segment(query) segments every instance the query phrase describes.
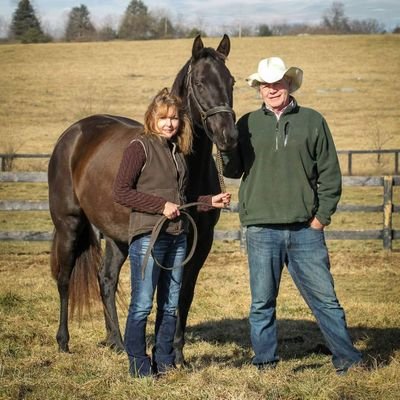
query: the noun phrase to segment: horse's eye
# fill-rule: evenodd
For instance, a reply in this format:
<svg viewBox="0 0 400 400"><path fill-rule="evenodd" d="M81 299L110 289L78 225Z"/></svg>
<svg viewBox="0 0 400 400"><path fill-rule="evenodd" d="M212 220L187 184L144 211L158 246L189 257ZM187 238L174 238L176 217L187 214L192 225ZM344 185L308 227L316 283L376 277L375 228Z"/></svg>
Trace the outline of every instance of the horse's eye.
<svg viewBox="0 0 400 400"><path fill-rule="evenodd" d="M204 87L202 82L200 81L195 81L194 83L196 87L197 90L201 92L202 90L203 92Z"/></svg>

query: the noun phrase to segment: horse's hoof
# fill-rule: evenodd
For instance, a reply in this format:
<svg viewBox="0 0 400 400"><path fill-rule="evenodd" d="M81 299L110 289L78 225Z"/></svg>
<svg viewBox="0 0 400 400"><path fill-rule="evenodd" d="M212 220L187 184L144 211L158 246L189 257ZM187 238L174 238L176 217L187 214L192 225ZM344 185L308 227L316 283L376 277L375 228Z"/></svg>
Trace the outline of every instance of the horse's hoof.
<svg viewBox="0 0 400 400"><path fill-rule="evenodd" d="M106 339L102 341L101 340L98 344L98 347L107 347L116 352L117 353L121 353L125 352L125 349L122 344L118 344L114 342L110 342L110 341Z"/></svg>
<svg viewBox="0 0 400 400"><path fill-rule="evenodd" d="M67 353L70 354L69 346L67 345L59 345L59 352L63 353Z"/></svg>
<svg viewBox="0 0 400 400"><path fill-rule="evenodd" d="M176 354L175 358L175 362L176 368L181 369L183 369L187 367L188 365L184 358L183 354Z"/></svg>

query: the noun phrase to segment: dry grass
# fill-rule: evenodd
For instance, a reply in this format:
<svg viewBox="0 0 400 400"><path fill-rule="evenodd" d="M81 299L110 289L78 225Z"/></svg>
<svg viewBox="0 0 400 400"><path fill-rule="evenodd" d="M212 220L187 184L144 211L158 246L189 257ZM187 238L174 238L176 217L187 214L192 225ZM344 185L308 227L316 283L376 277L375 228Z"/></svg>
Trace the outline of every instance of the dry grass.
<svg viewBox="0 0 400 400"><path fill-rule="evenodd" d="M69 399L236 399L398 399L400 363L400 293L399 252L386 257L380 252L338 248L332 251L332 268L339 297L346 310L351 334L356 344L369 359L369 369L354 370L345 377L337 377L331 365L330 357L313 351L323 340L311 314L285 271L278 306L280 352L283 360L274 372L259 373L250 364L252 353L249 341L247 316L249 305L248 275L246 259L237 246L227 243L217 243L201 273L196 291L196 297L190 314L186 350L189 367L172 373L159 381L131 379L128 375L126 355L116 355L110 350L96 346L104 336L104 321L100 310L94 312L93 318L84 320L80 326L74 322L70 324L72 354L59 354L54 336L57 328L58 298L56 287L50 276L48 264L48 244L8 244L1 243L0 277L2 284L0 290L0 399ZM129 266L124 265L121 280L123 297L128 301L129 285ZM119 307L120 318L124 326L126 315L126 307ZM151 341L154 321L151 317L149 331Z"/></svg>
<svg viewBox="0 0 400 400"><path fill-rule="evenodd" d="M192 39L162 41L90 43L68 44L6 45L0 46L1 87L0 100L2 104L0 112L1 139L0 148L10 144L24 152L50 152L62 131L79 118L94 113L110 113L126 115L141 121L150 98L163 86L170 86L179 70L190 56ZM255 93L243 80L256 69L259 59L273 55L282 56L288 64L301 67L305 73L303 86L296 95L301 104L318 109L325 115L332 130L338 149L400 148L400 108L397 94L400 88L400 82L396 78L400 61L400 37L396 35L362 36L321 36L254 38L232 38L232 47L228 65L237 82L234 97L234 107L238 116L258 107L260 102ZM205 45L215 47L219 42L220 38L205 38Z"/></svg>

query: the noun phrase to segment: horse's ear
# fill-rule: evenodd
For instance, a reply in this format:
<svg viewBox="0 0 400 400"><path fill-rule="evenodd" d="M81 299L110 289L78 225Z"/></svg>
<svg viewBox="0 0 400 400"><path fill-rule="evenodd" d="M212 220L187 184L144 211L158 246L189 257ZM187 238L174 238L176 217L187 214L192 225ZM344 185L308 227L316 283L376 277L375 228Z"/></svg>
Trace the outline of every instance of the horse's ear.
<svg viewBox="0 0 400 400"><path fill-rule="evenodd" d="M192 49L192 55L195 59L197 55L204 47L204 46L203 42L201 38L201 36L200 34L195 37Z"/></svg>
<svg viewBox="0 0 400 400"><path fill-rule="evenodd" d="M227 57L230 51L230 39L228 35L224 34L224 35L217 49L217 52L221 53Z"/></svg>

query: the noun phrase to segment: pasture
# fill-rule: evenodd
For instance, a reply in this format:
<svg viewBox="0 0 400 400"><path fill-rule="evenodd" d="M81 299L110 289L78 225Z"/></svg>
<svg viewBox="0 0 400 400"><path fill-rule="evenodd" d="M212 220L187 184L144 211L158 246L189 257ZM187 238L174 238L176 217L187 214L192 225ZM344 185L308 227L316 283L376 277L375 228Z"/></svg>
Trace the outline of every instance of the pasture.
<svg viewBox="0 0 400 400"><path fill-rule="evenodd" d="M160 380L134 380L129 377L126 356L98 346L104 335L103 311L98 307L79 324L76 320L70 324L72 354L58 354L55 338L59 309L57 289L49 271L49 243L0 242L0 399L278 399L361 399L400 399L400 255L398 242L390 254L383 251L380 241L330 241L332 270L339 298L346 311L349 328L356 345L366 356L368 368L354 370L344 377L336 376L330 362L330 356L321 351L323 340L313 317L285 271L278 302L279 342L282 361L276 370L260 373L252 367L247 318L250 300L246 256L240 252L238 243L216 242L199 278L194 302L189 317L185 352L189 367L172 372ZM124 115L141 121L148 102L159 88L171 85L179 69L190 56L192 39L164 41L22 45L0 45L0 152L50 153L62 131L79 118L96 113L106 113ZM256 70L259 59L274 55L280 56L290 65L301 67L305 74L303 86L296 95L300 104L316 108L324 114L330 126L338 149L400 148L400 120L398 67L400 63L400 37L395 35L376 36L313 36L268 38L232 38L232 48L227 64L236 79L234 108L238 116L259 106L259 100L243 79ZM51 230L51 222L46 212L15 213L1 211L0 230ZM42 184L0 184L0 199L47 199L47 186ZM334 229L365 228L381 224L380 214L346 213L334 216L332 225ZM347 188L342 196L345 203L379 204L382 192L376 188ZM354 164L355 173L377 175L383 174L391 163L385 158L364 157ZM129 297L129 270L127 262L121 273L120 319L123 331ZM14 167L20 170L46 170L46 162L19 160ZM237 223L235 216L224 214L217 229L225 229ZM216 46L221 38L204 38L205 46ZM395 204L399 204L399 189L395 188ZM151 317L148 330L153 331L154 321ZM399 217L395 215L394 224L399 229ZM231 186L234 197L237 189Z"/></svg>

